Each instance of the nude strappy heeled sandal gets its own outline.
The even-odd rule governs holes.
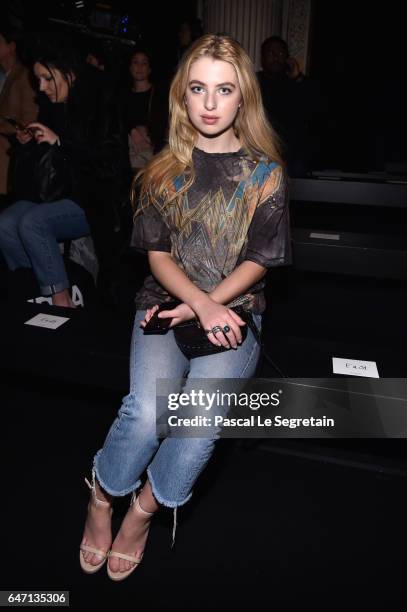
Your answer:
[[[129,561],[134,564],[130,569],[122,572],[113,572],[107,564],[107,572],[109,577],[113,580],[118,581],[122,580],[126,578],[137,568],[141,561],[143,556],[143,553],[138,557],[131,555],[121,553],[110,550],[108,553],[108,557],[114,557],[125,560]],[[155,513],[153,512],[148,512],[142,509],[140,505],[139,499],[140,495],[136,497],[135,491],[133,492],[130,504],[134,508],[136,512],[151,516]]]
[[[98,571],[103,565],[105,563],[108,556],[108,551],[102,550],[82,543],[80,546],[79,557],[81,567],[85,573],[92,574]],[[85,477],[85,481],[92,493],[92,502],[97,506],[102,506],[109,507],[112,516],[113,510],[110,503],[98,499],[96,495],[95,478],[95,474],[92,470],[92,484]],[[95,565],[87,562],[84,558],[82,551],[94,553],[102,557],[101,561]]]

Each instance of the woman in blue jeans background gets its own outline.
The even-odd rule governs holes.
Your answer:
[[[259,347],[250,328],[243,342],[241,331],[244,322],[231,308],[240,304],[251,313],[259,330],[265,305],[263,291],[267,268],[287,263],[290,256],[286,181],[273,130],[266,120],[252,63],[240,44],[226,36],[205,35],[187,51],[171,85],[169,146],[157,155],[142,172],[140,199],[136,210],[133,240],[137,248],[147,252],[152,275],[147,277],[136,297],[137,310],[132,341],[130,392],[125,398],[103,446],[94,457],[90,502],[79,555],[82,568],[89,573],[97,572],[108,556],[108,576],[114,580],[125,579],[141,562],[152,515],[162,506],[174,509],[174,533],[176,522],[176,509],[190,500],[193,485],[212,455],[218,432],[214,430],[206,437],[185,438],[167,437],[160,442],[156,429],[156,378],[170,379],[177,392],[176,380],[187,377],[182,392],[193,391],[193,379],[243,379],[236,392],[254,372],[259,358]],[[188,360],[175,342],[173,327],[194,317],[198,319],[211,344],[230,350]],[[166,335],[144,335],[143,329],[159,306],[176,297],[182,304],[158,314],[160,318],[171,318],[170,329]],[[112,544],[111,517],[113,498],[132,493],[130,507]],[[145,470],[147,477],[140,491]]]
[[[59,247],[59,242],[84,236],[89,235],[90,229],[84,212],[78,204],[67,198],[56,202],[38,204],[34,202],[21,200],[15,203],[0,214],[0,247],[8,267],[12,271],[21,268],[32,268],[34,272],[40,288],[41,296],[52,296],[52,301],[54,305],[74,307],[68,289],[70,285]]]
[[[43,296],[52,296],[53,305],[74,307],[68,290],[70,285],[58,243],[92,234],[99,259],[105,261],[104,252],[109,249],[109,226],[113,237],[114,228],[113,203],[119,199],[122,177],[125,173],[123,137],[109,110],[109,98],[98,70],[78,60],[69,40],[43,39],[33,54],[32,68],[38,87],[39,121],[17,130],[16,141],[12,150],[10,175],[15,202],[0,214],[0,248],[9,269],[32,268]],[[51,166],[44,162],[46,157]]]

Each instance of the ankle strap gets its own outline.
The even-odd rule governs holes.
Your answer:
[[[98,499],[96,495],[96,483],[95,472],[96,471],[92,470],[92,485],[89,481],[85,476],[85,482],[89,488],[92,492],[92,495],[96,505],[100,505],[108,507],[112,506],[109,502],[101,500]]]

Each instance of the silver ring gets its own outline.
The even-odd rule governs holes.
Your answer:
[[[218,326],[214,326],[211,331],[215,334],[222,331],[222,330],[221,326],[217,325]]]
[[[223,328],[224,333],[228,333],[229,332],[231,328],[227,325],[226,324]]]

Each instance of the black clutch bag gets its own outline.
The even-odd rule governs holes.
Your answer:
[[[202,328],[197,319],[192,319],[176,325],[173,329],[174,337],[178,346],[185,356],[190,359],[222,352],[230,350],[222,346],[216,346],[209,341],[206,333]],[[159,319],[157,316],[159,312],[166,310],[170,310],[182,303],[178,301],[172,301],[161,304],[144,329],[144,334],[163,334],[167,332],[172,319]],[[230,308],[245,321],[246,325],[240,327],[243,343],[247,336],[248,327],[250,327],[255,335],[256,338],[259,342],[258,332],[250,312],[245,311],[241,305]]]

